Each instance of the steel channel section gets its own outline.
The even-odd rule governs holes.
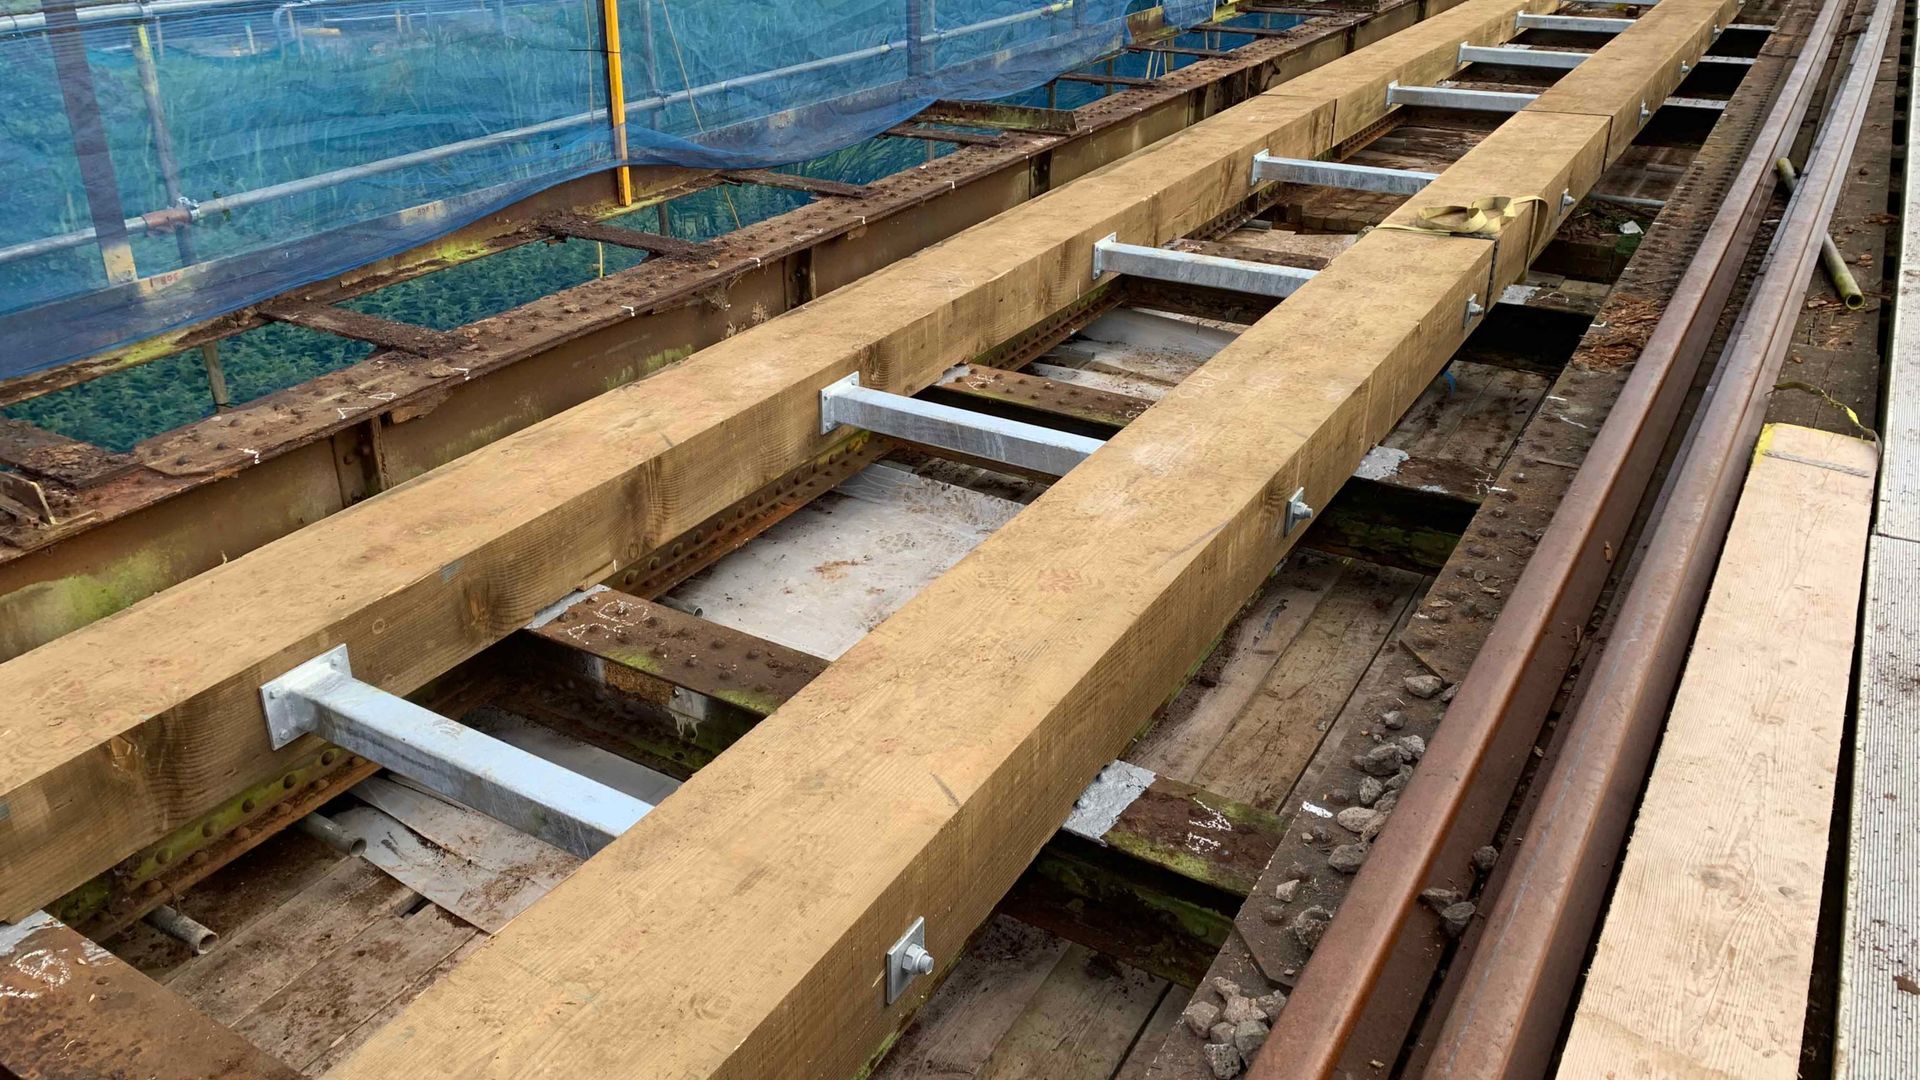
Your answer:
[[[1727,345],[1703,409],[1618,610],[1618,618],[1567,721],[1568,740],[1555,759],[1527,833],[1494,904],[1434,1050],[1429,1075],[1474,1077],[1536,1074],[1547,1067],[1689,648],[1770,398],[1850,166],[1894,16],[1900,9],[1894,0],[1877,0],[1809,159],[1804,179],[1777,231],[1766,268],[1750,295],[1740,329]]]
[[[1535,68],[1554,70],[1571,70],[1590,57],[1589,53],[1507,46],[1478,46],[1462,43],[1459,52],[1459,63],[1463,65],[1478,63],[1510,67]]]
[[[316,735],[470,807],[584,858],[604,847],[652,809],[651,805],[352,677],[346,647],[340,645],[261,687],[273,747],[278,749],[307,734]]]
[[[1627,18],[1552,15],[1543,15],[1522,12],[1516,15],[1516,26],[1523,31],[1529,29],[1618,35],[1632,26],[1635,20]]]
[[[1416,195],[1437,177],[1437,173],[1359,165],[1337,162],[1275,157],[1263,151],[1254,156],[1252,177],[1256,183],[1267,182],[1296,183],[1344,189],[1406,195]]]
[[[1415,909],[1444,859],[1463,858],[1485,838],[1466,829],[1490,825],[1502,811],[1572,658],[1581,631],[1608,577],[1612,560],[1658,462],[1658,456],[1772,197],[1774,159],[1789,146],[1808,108],[1838,25],[1838,5],[1829,1],[1809,33],[1753,145],[1581,467],[1449,708],[1450,723],[1441,727],[1299,980],[1268,1041],[1287,1048],[1287,1061],[1263,1055],[1249,1075],[1258,1079],[1331,1075],[1376,991]],[[1579,955],[1560,959],[1577,966]]]
[[[1449,87],[1421,86],[1406,86],[1391,82],[1387,89],[1388,104],[1505,113],[1516,113],[1530,105],[1540,95],[1532,93],[1501,91],[1488,91]]]
[[[1283,299],[1296,291],[1315,275],[1315,271],[1281,265],[1257,263],[1221,257],[1118,242],[1114,234],[1094,244],[1093,272],[1096,279],[1106,272]]]
[[[857,372],[821,390],[821,434],[827,434],[843,423],[914,443],[1051,476],[1062,476],[1105,444],[1101,440],[860,386]]]

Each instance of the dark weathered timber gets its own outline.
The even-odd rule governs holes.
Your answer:
[[[195,1009],[192,1005],[60,922],[40,914],[0,932],[0,1073],[28,1080],[140,1077],[144,1080],[297,1080],[299,1074]]]
[[[1055,134],[1073,134],[1079,130],[1078,118],[1072,110],[1047,108],[990,102],[942,100],[936,102],[916,115],[915,122],[952,124]]]
[[[136,467],[137,463],[131,456],[114,452],[52,432],[21,420],[0,418],[0,462],[23,474],[78,489],[93,486],[120,475]]]
[[[726,171],[720,174],[720,179],[726,183],[740,185],[755,185],[803,192],[815,195],[861,199],[869,197],[876,192],[869,186],[852,184],[763,169]]]
[[[949,143],[961,146],[983,146],[996,147],[1005,145],[1006,137],[1002,135],[990,135],[971,132],[919,127],[911,125],[898,125],[881,132],[883,136]]]
[[[556,237],[580,239],[612,244],[661,256],[686,256],[702,251],[702,245],[669,236],[598,222],[576,214],[556,214],[543,219],[540,224],[542,230]]]
[[[296,325],[370,343],[380,347],[421,356],[440,356],[454,353],[462,342],[456,335],[327,304],[298,301],[278,301],[261,306],[261,314],[274,321]]]

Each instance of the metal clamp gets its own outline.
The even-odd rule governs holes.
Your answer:
[[[1463,326],[1470,326],[1474,320],[1485,313],[1485,307],[1478,302],[1477,294],[1470,294],[1465,303]]]
[[[925,919],[917,916],[905,933],[886,952],[887,975],[886,1004],[892,1005],[916,977],[933,973],[935,965],[934,957],[925,947]]]
[[[1282,536],[1290,535],[1296,528],[1310,520],[1314,515],[1314,508],[1305,500],[1305,487],[1300,487],[1290,496],[1286,505],[1283,519]]]

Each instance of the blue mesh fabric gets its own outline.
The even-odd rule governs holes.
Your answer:
[[[158,0],[61,6],[38,0],[0,0],[0,189],[9,195],[0,238],[0,377],[31,372],[220,314],[421,244],[538,190],[615,165],[599,0]],[[1125,44],[1127,0],[619,0],[628,163],[743,168],[801,161],[874,135],[940,98],[993,99],[1031,88]],[[117,259],[93,232],[116,197],[127,234]],[[1212,0],[1165,0],[1167,22],[1190,26],[1211,16]]]

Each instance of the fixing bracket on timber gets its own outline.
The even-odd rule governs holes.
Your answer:
[[[1111,234],[1095,243],[1093,253],[1093,274],[1096,278],[1108,272],[1285,299],[1311,279],[1317,272],[1290,266],[1250,262],[1229,258],[1117,242],[1117,234]]]
[[[261,686],[271,744],[277,750],[305,734],[314,734],[437,792],[582,857],[591,856],[651,810],[652,805],[454,721],[351,676],[347,647],[342,644]]]
[[[1252,178],[1254,183],[1277,182],[1306,184],[1343,189],[1409,195],[1416,194],[1436,178],[1436,173],[1304,159],[1274,157],[1263,149],[1253,157]]]
[[[1314,509],[1306,500],[1304,487],[1300,487],[1293,492],[1286,505],[1283,521],[1282,535],[1290,535],[1295,529],[1304,524],[1314,516]]]
[[[886,1004],[891,1005],[897,1000],[911,981],[921,975],[929,974],[935,969],[934,957],[925,949],[925,919],[917,916],[906,932],[886,953],[887,981]]]
[[[861,428],[933,448],[942,449],[1046,475],[1061,476],[1105,444],[1101,440],[1045,427],[862,387],[857,372],[824,387],[820,393],[822,435],[843,424]]]

